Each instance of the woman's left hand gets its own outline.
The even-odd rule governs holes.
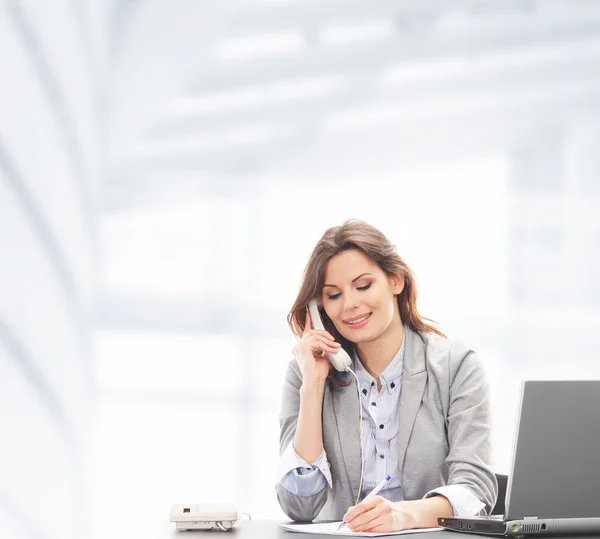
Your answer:
[[[378,495],[368,498],[358,504],[349,508],[343,518],[348,528],[354,532],[381,532],[398,531],[414,527],[415,519],[404,502],[391,502],[380,496]]]

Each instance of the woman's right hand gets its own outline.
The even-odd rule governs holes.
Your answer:
[[[294,356],[300,368],[303,378],[303,384],[324,383],[329,372],[331,364],[324,352],[336,353],[340,348],[342,344],[337,343],[329,332],[325,330],[317,330],[313,329],[312,320],[308,311],[306,312],[306,322],[302,337],[293,349]]]

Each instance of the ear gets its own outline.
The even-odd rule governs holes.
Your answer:
[[[390,280],[392,287],[393,294],[396,296],[400,294],[403,291],[405,282],[403,276],[401,275],[395,275],[390,278]]]

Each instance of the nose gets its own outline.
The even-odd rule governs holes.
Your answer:
[[[352,293],[348,293],[345,295],[344,310],[347,311],[352,311],[357,309],[359,305],[359,303],[358,299],[356,295]]]

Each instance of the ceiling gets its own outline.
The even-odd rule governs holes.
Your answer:
[[[112,61],[108,78],[107,145],[108,167],[105,184],[105,210],[131,209],[149,193],[159,197],[167,190],[176,190],[184,197],[207,190],[247,189],[266,181],[293,181],[325,175],[333,181],[347,174],[395,170],[433,160],[460,158],[519,146],[549,131],[559,131],[600,110],[600,2],[579,0],[440,0],[303,0],[239,1],[156,0],[117,3],[112,21]]]

